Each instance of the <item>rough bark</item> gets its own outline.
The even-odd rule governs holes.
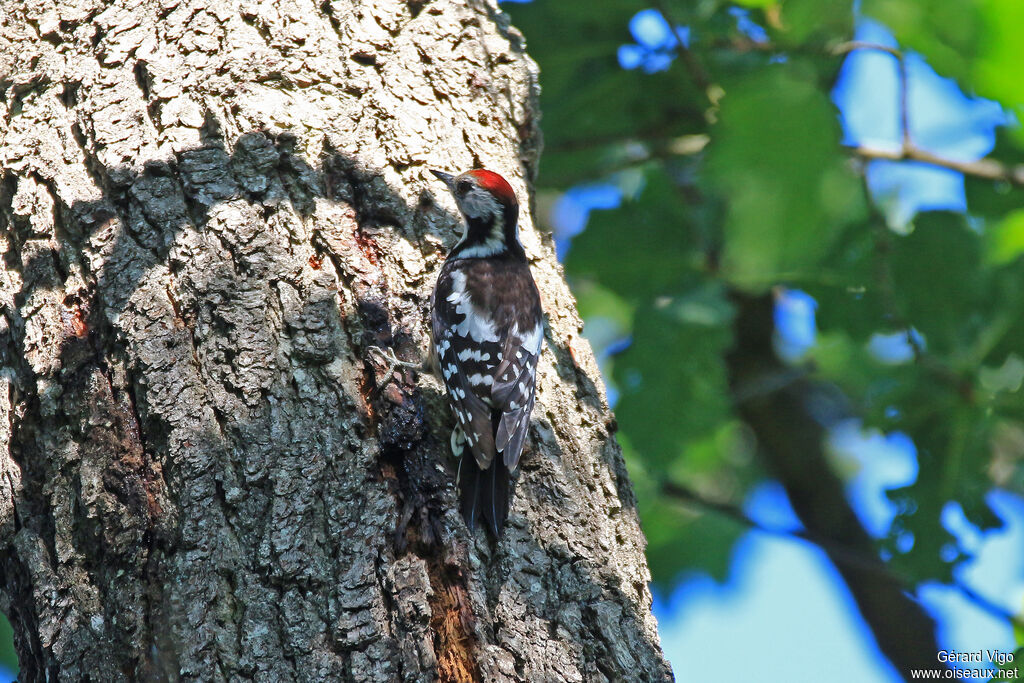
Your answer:
[[[383,390],[385,368],[368,360],[368,345],[392,346],[407,359],[426,349],[426,303],[434,275],[458,231],[453,206],[426,169],[462,170],[483,164],[505,175],[525,200],[539,153],[534,68],[519,36],[492,2],[370,1],[0,0],[0,354],[0,563],[4,579],[0,605],[14,624],[23,680],[653,681],[672,678],[659,650],[635,505],[596,367],[548,238],[535,231],[528,201],[522,216],[523,240],[545,302],[548,324],[531,435],[505,536],[496,544],[481,531],[471,538],[458,514],[448,446],[451,419],[436,381],[405,375]]]

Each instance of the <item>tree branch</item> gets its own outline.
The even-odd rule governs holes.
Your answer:
[[[906,61],[904,53],[896,47],[865,41],[849,40],[829,48],[822,54],[830,56],[844,56],[859,50],[872,50],[890,55],[898,61],[900,92],[899,96],[900,108],[901,147],[896,150],[885,150],[863,145],[849,147],[854,154],[866,160],[913,161],[956,171],[965,175],[990,180],[1005,181],[1015,186],[1024,187],[1024,165],[1010,165],[991,159],[982,159],[968,162],[958,161],[939,156],[915,146],[910,133]],[[747,40],[731,40],[724,46],[738,51],[781,52],[787,51],[772,43]]]
[[[682,33],[679,28],[680,24],[674,20],[673,13],[664,0],[656,0],[655,7],[669,26],[676,40],[675,48],[695,84],[713,105],[715,99],[711,93],[711,88],[715,85],[710,75],[685,44]]]
[[[875,547],[846,498],[843,484],[828,465],[824,451],[825,428],[813,415],[814,384],[807,378],[798,378],[772,391],[751,393],[747,389],[786,369],[773,352],[773,302],[770,295],[752,296],[734,292],[732,296],[737,308],[734,327],[735,347],[725,356],[736,413],[751,427],[767,465],[783,485],[796,513],[811,536],[831,540],[823,548],[840,572],[881,650],[908,681],[913,669],[936,668],[935,622],[916,600],[908,595],[904,583],[888,571],[882,559],[874,557]],[[847,550],[858,555],[857,563],[848,562]]]
[[[1019,187],[1024,187],[1024,165],[1008,165],[992,159],[981,159],[971,162],[961,162],[942,157],[905,143],[900,150],[885,150],[863,146],[854,146],[850,148],[855,155],[867,160],[914,161],[952,170],[971,176],[991,180],[1005,181]]]
[[[886,578],[902,583],[907,592],[915,592],[915,582],[909,577],[901,574],[887,564],[880,564],[878,557],[873,554],[865,555],[860,551],[842,546],[831,539],[821,537],[801,529],[789,529],[767,526],[750,517],[740,508],[732,504],[710,500],[693,489],[671,482],[665,482],[660,489],[662,493],[680,503],[724,516],[751,530],[790,540],[798,540],[812,543],[828,553],[831,559],[866,571],[883,573]],[[974,604],[997,618],[1008,621],[1017,628],[1024,628],[1024,619],[1016,615],[978,593],[972,587],[955,580],[951,585],[961,592],[963,596]]]
[[[978,178],[1008,182],[1016,186],[1024,187],[1024,165],[1007,165],[993,159],[983,159],[967,162],[953,160],[933,154],[916,146],[910,133],[910,122],[908,89],[908,78],[905,55],[897,48],[880,44],[854,40],[845,42],[831,49],[830,53],[837,56],[844,55],[857,50],[871,50],[891,55],[898,61],[901,143],[899,150],[885,150],[862,145],[850,147],[857,156],[867,160],[913,161],[948,169]]]
[[[843,564],[856,567],[861,570],[882,574],[886,578],[902,583],[908,591],[913,590],[912,582],[905,577],[897,575],[891,568],[880,562],[876,556],[865,554],[859,550],[848,548],[832,540],[804,530],[767,527],[758,522],[734,505],[708,500],[697,492],[672,482],[666,482],[662,487],[662,493],[682,503],[687,503],[722,515],[750,529],[783,538],[806,541],[824,550],[834,562],[838,558]]]

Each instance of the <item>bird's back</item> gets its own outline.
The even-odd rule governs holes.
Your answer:
[[[467,446],[472,459],[462,458],[460,465],[460,484],[463,512],[472,527],[477,513],[482,512],[497,535],[507,515],[511,474],[516,469],[529,427],[529,416],[534,403],[536,368],[542,342],[542,315],[539,294],[526,261],[510,255],[494,258],[457,258],[446,261],[437,280],[432,300],[432,325],[433,349],[464,444],[453,438],[453,451]]]

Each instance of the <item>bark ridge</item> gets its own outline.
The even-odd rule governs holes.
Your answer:
[[[529,204],[521,217],[523,239],[548,315],[537,408],[504,541],[495,547],[481,531],[471,538],[460,519],[446,437],[451,425],[437,382],[405,376],[381,391],[384,368],[367,361],[368,345],[392,346],[407,359],[426,349],[426,300],[446,248],[455,242],[457,217],[427,168],[457,171],[484,164],[503,174],[526,199],[539,152],[536,68],[525,54],[521,37],[492,3],[172,0],[3,0],[0,12],[0,393],[0,605],[14,625],[24,680],[649,681],[672,677],[658,645],[635,506],[597,370],[549,239],[536,232]]]

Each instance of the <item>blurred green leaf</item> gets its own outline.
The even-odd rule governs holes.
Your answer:
[[[871,335],[881,331],[890,324],[884,310],[883,295],[878,285],[879,275],[879,247],[876,243],[876,226],[863,222],[850,224],[837,239],[831,250],[822,260],[818,268],[800,277],[792,278],[791,284],[807,292],[818,302],[816,321],[819,329],[824,335],[840,332],[852,341],[866,342]]]
[[[975,65],[974,82],[980,94],[997,100],[1013,110],[1020,116],[1024,111],[1024,81],[1020,77],[1020,69],[1024,59],[1024,43],[1021,39],[1020,30],[1024,23],[1024,4],[1017,0],[983,0],[978,2],[983,28],[983,38],[979,43],[981,53]],[[1017,141],[1024,141],[1024,134],[1017,127]]]
[[[670,588],[683,572],[698,570],[705,572],[721,582],[727,577],[733,543],[748,529],[737,522],[719,514],[702,510],[693,505],[686,505],[661,493],[661,478],[650,473],[647,468],[647,461],[635,452],[627,435],[622,435],[620,440],[625,458],[637,496],[640,518],[648,544],[646,553],[654,582]]]
[[[909,570],[916,579],[950,580],[952,565],[943,561],[943,545],[955,543],[955,539],[941,526],[941,511],[948,501],[959,501],[970,522],[985,530],[1002,524],[984,502],[984,495],[992,485],[985,471],[988,461],[988,437],[993,424],[991,413],[967,402],[954,391],[933,382],[918,382],[913,399],[923,399],[929,389],[928,400],[903,404],[908,407],[905,422],[914,435],[918,450],[919,478],[912,486],[891,494],[907,502],[908,512],[897,517],[894,534],[904,528],[915,536],[914,548],[899,560],[903,569]]]
[[[614,377],[620,393],[617,417],[622,432],[628,435],[634,447],[654,472],[663,472],[678,459],[684,457],[689,445],[713,433],[730,414],[730,401],[722,356],[730,341],[731,309],[720,288],[711,286],[638,308],[633,327],[632,346],[614,358]]]
[[[728,204],[722,271],[736,286],[755,291],[813,270],[843,226],[864,216],[862,185],[848,167],[838,144],[840,137],[836,114],[826,95],[813,83],[798,75],[790,64],[778,64],[728,85],[707,157],[707,173],[713,188],[725,195]]]
[[[1018,209],[1008,214],[1001,220],[987,230],[986,257],[989,263],[1000,265],[1011,262],[1024,253],[1024,209]]]
[[[810,357],[814,364],[816,376],[842,386],[851,396],[862,400],[859,413],[863,414],[867,412],[869,405],[866,399],[870,394],[871,388],[870,383],[879,373],[879,364],[868,354],[864,341],[854,341],[842,329],[819,333],[817,342],[810,352]],[[885,427],[884,423],[869,419],[868,423],[874,426]],[[884,413],[884,407],[880,413]]]
[[[984,282],[981,276],[981,241],[978,235],[970,231],[963,215],[944,212],[933,212],[919,216],[911,233],[905,237],[895,236],[892,241],[890,260],[896,313],[904,317],[904,322],[923,334],[929,349],[942,354],[953,353],[976,333],[981,322],[979,311],[984,309]]]
[[[781,34],[787,44],[801,44],[809,41],[820,42],[828,42],[840,39],[849,39],[852,33],[854,13],[849,0],[783,0],[781,7],[782,24],[784,30]]]
[[[1022,189],[1004,181],[994,181],[990,179],[967,175],[965,179],[965,192],[970,215],[998,221],[1011,211],[1021,208],[1022,200]],[[1019,126],[995,128],[995,145],[988,157],[1009,166],[1024,165],[1024,148],[1017,139],[1020,134]]]
[[[640,513],[648,544],[647,555],[654,582],[670,586],[678,580],[681,572],[699,570],[722,582],[727,578],[733,544],[747,530],[738,523],[724,516],[708,512],[696,512],[685,508],[674,501],[661,497],[653,497],[641,505]]]
[[[973,62],[979,42],[979,31],[982,21],[979,9],[981,4],[975,0],[943,0],[939,2],[916,0],[864,0],[861,9],[864,15],[879,20],[893,31],[900,44],[923,54],[935,70],[941,75],[957,79],[969,87]]]
[[[550,186],[565,187],[569,182],[581,180],[580,172],[586,168],[596,176],[607,149],[626,140],[665,139],[704,128],[703,96],[676,64],[669,71],[647,74],[641,70],[627,71],[619,66],[617,54],[620,46],[635,42],[628,29],[629,20],[648,4],[610,0],[596,0],[588,3],[559,2],[537,2],[505,6],[516,26],[527,36],[529,53],[541,66],[541,109],[544,113],[545,153],[541,167],[542,181]]]
[[[892,243],[891,263],[893,298],[897,313],[924,335],[929,351],[945,358],[955,372],[977,372],[983,361],[1002,363],[1010,353],[1024,354],[1024,298],[1020,284],[1024,275],[1024,262],[1020,259],[995,259],[1000,265],[992,266],[986,258],[1013,244],[1012,222],[1006,229],[1012,232],[1001,235],[998,226],[984,236],[968,225],[965,215],[933,211],[919,216],[911,235],[896,238]]]
[[[12,627],[4,615],[0,613],[0,664],[7,667],[11,670],[17,672],[19,668],[17,653],[14,648],[14,636]]]
[[[573,278],[573,292],[577,299],[577,308],[580,314],[585,320],[598,317],[612,320],[618,328],[624,331],[628,331],[632,323],[634,307],[624,299],[590,278]]]
[[[676,291],[685,283],[693,281],[700,256],[694,249],[695,238],[692,227],[672,182],[664,172],[657,170],[647,175],[647,185],[638,199],[625,201],[619,209],[593,212],[585,231],[574,239],[565,261],[567,272],[574,277],[589,278],[627,301],[638,302],[662,293]]]

